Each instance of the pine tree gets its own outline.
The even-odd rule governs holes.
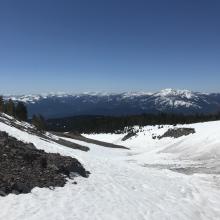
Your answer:
[[[32,117],[31,123],[36,127],[37,127],[37,124],[38,120],[36,115],[34,114]]]
[[[32,119],[32,123],[38,130],[43,131],[46,129],[46,123],[44,117],[41,115],[33,115]]]
[[[4,103],[3,96],[0,96],[0,112],[4,112]]]
[[[23,102],[18,102],[17,106],[16,107],[15,112],[16,118],[23,121],[27,121],[28,116],[27,111],[27,109]]]
[[[15,106],[14,102],[10,99],[9,100],[6,104],[5,109],[5,113],[11,116],[15,116]]]

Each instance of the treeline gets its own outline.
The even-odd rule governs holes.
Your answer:
[[[28,117],[28,112],[26,106],[21,102],[16,103],[11,99],[7,100],[9,101],[4,101],[2,96],[0,96],[0,112],[7,114],[14,117],[19,120],[23,121],[27,121]]]
[[[33,115],[32,119],[30,120],[28,120],[28,112],[27,108],[23,102],[15,102],[11,99],[7,100],[9,101],[4,101],[3,97],[1,95],[0,98],[0,112],[4,113],[13,117],[21,121],[29,121],[38,129],[42,131],[46,129],[46,122],[43,116],[39,114],[40,115]]]
[[[130,127],[136,125],[140,126],[153,125],[176,124],[186,124],[209,121],[220,120],[220,113],[206,115],[208,114],[183,115],[185,114],[171,114],[161,113],[159,114],[147,114],[128,116],[115,117],[107,116],[79,116],[57,119],[51,119],[47,120],[47,130],[63,132],[72,131],[76,131],[82,133],[115,133],[119,132],[119,133],[123,132],[125,127]]]

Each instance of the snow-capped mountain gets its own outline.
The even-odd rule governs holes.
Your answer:
[[[159,92],[153,93],[141,92],[131,93],[91,93],[71,94],[59,93],[55,94],[51,93],[50,94],[34,95],[12,96],[5,96],[5,100],[10,98],[15,101],[21,101],[26,103],[28,107],[30,115],[40,113],[48,118],[57,117],[62,117],[78,115],[123,115],[147,113],[167,112],[188,114],[201,113],[214,113],[220,111],[220,93],[204,93],[194,92],[187,90],[164,89]]]

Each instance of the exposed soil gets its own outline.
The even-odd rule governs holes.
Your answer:
[[[89,147],[88,147],[81,145],[65,140],[61,138],[57,139],[59,140],[52,140],[57,143],[73,149],[81,150],[82,151],[86,151],[86,152],[90,150]]]
[[[214,174],[219,175],[220,173],[220,161],[212,160],[205,160],[203,161],[197,162],[195,161],[190,164],[185,165],[181,164],[144,164],[144,167],[152,168],[157,169],[166,169],[170,170],[174,172],[182,173],[186,175],[191,175],[200,173],[203,174]]]
[[[5,196],[11,193],[15,194],[28,193],[35,187],[46,187],[50,188],[59,187],[63,187],[67,181],[67,178],[74,178],[74,176],[79,175],[83,177],[89,177],[89,172],[84,169],[77,159],[59,155],[61,154],[47,153],[45,151],[36,149],[34,145],[21,142],[9,136],[4,132],[0,132],[0,196]]]
[[[112,148],[127,149],[127,150],[130,149],[124,146],[114,144],[106,142],[96,140],[89,138],[87,138],[77,133],[73,132],[64,133],[60,132],[51,132],[58,136],[65,137],[81,141],[88,143],[99,145],[105,147]]]

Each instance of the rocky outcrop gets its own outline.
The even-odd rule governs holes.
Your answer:
[[[161,139],[167,137],[178,138],[182,136],[186,136],[190,134],[194,134],[195,133],[195,129],[193,128],[175,128],[173,129],[167,129],[169,130],[165,132],[162,136],[158,136],[158,139]]]
[[[84,169],[77,159],[59,155],[61,154],[47,153],[42,150],[36,149],[34,145],[21,142],[9,136],[4,132],[0,132],[0,196],[5,196],[11,193],[16,194],[24,193],[28,193],[35,187],[46,187],[50,188],[59,187],[63,187],[67,181],[67,178],[73,178],[77,175],[84,177],[89,177],[89,172]]]
[[[122,139],[122,141],[125,141],[135,136],[137,136],[137,131],[132,130],[128,132]]]

